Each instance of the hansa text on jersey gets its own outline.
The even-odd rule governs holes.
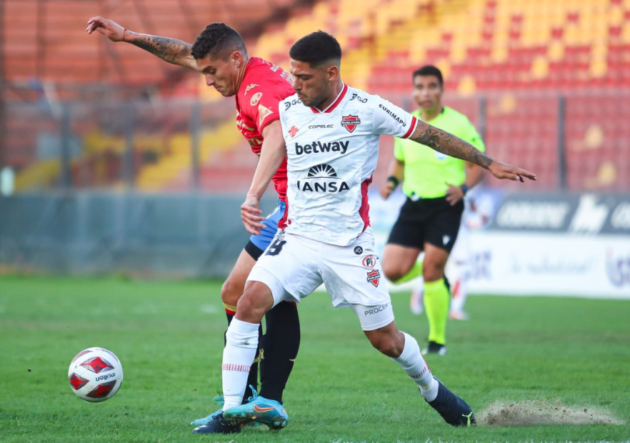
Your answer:
[[[297,180],[297,189],[303,192],[317,192],[332,193],[346,191],[350,189],[347,183],[339,178],[334,168],[327,164],[320,164],[310,168],[308,172],[308,176],[304,181]]]
[[[331,180],[311,181],[301,181],[297,180],[297,187],[299,191],[306,192],[317,192],[332,193],[346,191],[350,189],[349,185],[344,181]]]

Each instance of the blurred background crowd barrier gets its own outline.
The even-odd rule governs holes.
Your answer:
[[[14,171],[14,191],[115,189],[120,191],[242,193],[248,189],[257,161],[236,129],[232,98],[215,103],[193,102],[173,98],[154,102],[133,101],[40,103],[7,103],[4,164]],[[468,115],[481,132],[492,156],[536,172],[540,180],[525,185],[504,183],[490,179],[488,185],[530,190],[601,190],[622,191],[630,188],[630,89],[598,92],[544,93],[525,92],[491,93],[470,97],[448,92],[444,103]],[[382,182],[392,153],[392,139],[384,136],[375,182]],[[382,95],[411,112],[414,108],[409,94]]]
[[[147,278],[164,277],[173,278],[226,277],[249,237],[240,222],[239,209],[243,197],[180,194],[176,195],[131,193],[72,192],[67,193],[27,193],[0,200],[0,266],[2,271],[28,273],[40,271],[63,274],[115,274],[125,276]],[[266,200],[262,207],[269,212],[274,206],[273,200]]]
[[[168,36],[191,42],[210,21],[224,21],[244,34],[250,53],[287,68],[289,46],[304,34],[320,28],[334,34],[343,46],[343,79],[351,85],[382,96],[410,111],[415,108],[411,96],[411,72],[424,64],[436,64],[445,75],[445,104],[467,115],[483,135],[490,155],[538,173],[538,182],[519,184],[487,179],[483,187],[495,200],[493,218],[513,199],[527,196],[532,205],[512,205],[511,220],[524,220],[520,228],[502,233],[497,245],[532,234],[543,236],[539,247],[518,251],[524,261],[537,255],[536,261],[566,271],[567,282],[579,287],[574,277],[585,269],[544,254],[590,247],[604,251],[593,262],[593,281],[615,281],[607,295],[630,296],[630,212],[625,205],[630,186],[630,0],[382,0],[302,0],[6,0],[0,4],[0,265],[6,272],[123,273],[182,277],[225,276],[248,237],[239,221],[239,208],[258,161],[234,125],[234,99],[225,99],[204,85],[202,76],[164,62],[132,45],[108,42],[103,36],[85,34],[86,20],[95,15],[107,16],[135,31]],[[549,196],[563,201],[575,212],[563,212],[568,224],[580,213],[601,229],[535,231],[532,214],[544,221],[560,204]],[[385,232],[397,210],[396,204],[385,206],[373,195],[373,223]],[[383,183],[394,140],[384,136],[373,188]],[[495,222],[481,229],[475,239],[501,229]],[[487,292],[503,287],[495,281],[478,289]],[[544,238],[563,239],[572,247],[553,245]],[[273,208],[274,196],[270,189],[264,208]],[[596,246],[579,243],[586,238],[607,243]],[[523,275],[525,280],[539,278],[536,273]]]

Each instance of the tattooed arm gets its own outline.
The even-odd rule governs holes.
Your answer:
[[[451,134],[430,125],[422,121],[418,120],[417,126],[413,134],[409,138],[419,143],[430,147],[435,150],[447,155],[473,163],[487,169],[497,178],[524,182],[524,177],[532,180],[536,180],[536,175],[523,169],[504,163],[494,160],[477,149],[472,145]]]
[[[200,71],[195,59],[193,58],[191,53],[192,45],[188,43],[175,39],[165,37],[136,33],[128,30],[111,20],[97,16],[90,19],[88,22],[87,32],[90,34],[95,31],[99,32],[114,42],[122,41],[130,43],[153,54],[167,62]]]

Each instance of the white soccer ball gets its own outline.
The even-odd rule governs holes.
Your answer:
[[[69,382],[74,392],[82,399],[91,402],[102,402],[114,396],[121,386],[123,379],[123,371],[121,363],[117,357],[112,352],[100,347],[93,347],[84,350],[75,356],[70,365],[68,373]]]

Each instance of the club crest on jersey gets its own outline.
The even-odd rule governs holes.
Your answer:
[[[373,286],[378,287],[380,280],[380,272],[377,270],[367,271],[367,281],[373,285]]]
[[[294,126],[292,126],[290,130],[287,132],[292,136],[290,137],[295,137],[295,136],[299,130],[299,129]]]
[[[252,96],[250,103],[252,107],[258,105],[259,102],[263,95],[262,91],[257,93]]]
[[[358,116],[349,115],[347,116],[342,116],[342,120],[341,122],[342,126],[346,128],[351,134],[361,122]]]
[[[368,268],[373,268],[375,267],[377,263],[377,259],[376,257],[372,255],[368,255],[363,258],[362,263],[363,267]]]

